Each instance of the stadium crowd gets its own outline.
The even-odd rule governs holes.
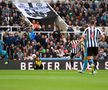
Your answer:
[[[24,19],[21,14],[17,9],[12,3],[10,0],[8,1],[10,2],[6,3],[5,0],[2,0],[0,3],[0,26],[9,26],[7,25],[13,26],[17,25],[22,27],[21,30],[18,31],[14,33],[15,32],[12,32],[4,31],[3,36],[3,40],[5,43],[4,49],[8,52],[9,58],[11,60],[33,60],[33,56],[36,55],[40,57],[46,58],[59,57],[68,57],[72,47],[71,43],[71,40],[74,38],[80,38],[79,35],[72,34],[67,34],[61,33],[61,32],[57,26],[51,26],[49,23],[47,30],[45,25],[40,25],[40,23],[33,20],[33,25],[28,25]],[[86,24],[89,24],[89,20],[93,19],[97,21],[96,22],[97,26],[104,26],[108,26],[108,5],[105,4],[107,3],[102,2],[98,8],[94,1],[91,5],[87,1],[83,2],[82,0],[76,0],[75,2],[71,4],[70,2],[68,3],[63,4],[58,2],[57,3],[52,5],[52,6],[57,12],[70,26],[74,25],[75,26],[82,26]],[[100,41],[99,46],[100,44],[99,56],[98,54],[99,59],[103,59],[108,58],[108,38],[106,35],[106,39],[102,41]],[[53,32],[49,34],[45,33],[35,33],[36,30],[45,31],[51,31]],[[105,30],[105,28],[103,27],[103,33]],[[54,30],[54,27],[56,27],[56,30]]]
[[[37,56],[46,58],[47,57],[63,57],[68,54],[71,47],[70,44],[70,36],[68,36],[68,43],[65,37],[65,34],[62,34],[58,32],[60,31],[56,31],[48,36],[47,34],[42,34],[36,33],[35,35],[35,31],[34,33],[33,28],[29,28],[29,32],[22,33],[22,34],[18,32],[16,33],[11,33],[5,32],[3,38],[4,43],[5,41],[5,45],[4,49],[7,50],[9,55],[10,59],[20,60],[24,59],[24,60],[28,59],[32,59],[32,55],[36,54]]]
[[[66,2],[62,3],[61,4],[59,0],[55,3],[52,3],[51,5],[55,10],[64,20],[68,25],[81,26],[82,26],[89,23],[90,20],[94,20],[96,21],[96,25],[99,26],[108,26],[108,5],[107,0],[105,1],[106,0],[102,0],[97,3],[95,1],[97,0],[74,0],[74,2],[71,1],[73,0],[66,0]]]
[[[27,28],[28,24],[25,20],[25,19],[22,15],[20,11],[19,13],[19,11],[12,2],[11,0],[0,0],[0,26],[21,26],[22,27],[22,31],[26,26]]]
[[[28,31],[29,32],[18,32],[14,33],[10,32],[4,32],[3,40],[5,43],[5,45],[4,49],[8,51],[9,57],[9,59],[14,60],[30,60],[28,59],[32,60],[34,55],[38,56],[42,58],[50,58],[54,57],[52,58],[61,57],[65,57],[69,56],[69,54],[71,50],[72,47],[71,42],[74,37],[75,40],[75,38],[79,39],[80,38],[79,35],[72,34],[68,34],[66,38],[66,34],[60,33],[59,29],[56,31],[55,31],[49,35],[44,33],[35,33],[33,28],[31,26]],[[100,41],[99,45],[100,47],[99,52],[100,50],[98,57],[100,58],[98,59],[103,59],[108,58],[108,39],[106,36],[106,39],[102,41]]]

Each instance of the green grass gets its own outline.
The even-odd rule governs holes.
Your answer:
[[[29,71],[13,70],[0,70],[0,90],[108,90],[108,72],[107,70],[99,71],[98,72],[96,75],[91,75],[87,72],[83,74],[81,74],[76,71],[65,71],[67,70],[53,71],[54,70],[50,71],[45,70],[43,71]]]

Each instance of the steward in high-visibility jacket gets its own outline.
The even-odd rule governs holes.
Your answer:
[[[34,63],[33,66],[35,70],[39,69],[43,69],[43,65],[42,62],[39,57],[36,56],[34,59]]]

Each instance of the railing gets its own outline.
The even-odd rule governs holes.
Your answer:
[[[10,32],[18,31],[21,27],[22,26],[0,26],[0,31],[3,32],[1,31],[6,31],[6,30]],[[53,33],[53,31],[43,31],[45,32],[41,31],[36,31],[36,33]],[[61,31],[61,33],[75,33],[73,32]],[[76,33],[80,31],[79,30],[75,30]],[[75,28],[74,27],[74,29],[75,29]]]
[[[21,26],[0,26],[0,30],[1,32],[4,31],[11,31],[9,32],[15,31],[12,29],[16,29],[17,30],[21,28]]]
[[[2,31],[15,32],[18,31],[19,29],[21,29],[21,26],[0,26],[0,32],[2,32]],[[82,32],[80,32],[80,30],[77,30],[77,27],[72,27],[74,31],[62,31],[60,33],[75,33],[77,34]],[[35,31],[36,33],[48,33],[48,34],[53,33],[54,31]],[[105,31],[106,31],[106,33],[108,33],[108,27],[105,27]],[[98,28],[102,29],[102,27],[98,27]],[[24,32],[23,30],[22,32]],[[81,28],[79,27],[79,28]],[[107,35],[108,35],[108,34]]]

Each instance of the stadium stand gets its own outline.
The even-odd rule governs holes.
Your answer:
[[[88,23],[89,25],[89,21],[93,19],[97,21],[96,22],[97,26],[101,26],[101,27],[103,31],[106,36],[106,38],[105,40],[100,42],[100,50],[99,57],[101,57],[101,59],[106,58],[108,58],[108,37],[105,31],[106,30],[107,32],[108,20],[108,4],[103,1],[101,3],[101,1],[97,3],[93,2],[92,1],[90,5],[87,1],[81,0],[65,0],[67,1],[64,0],[60,2],[58,1],[50,4],[54,9],[63,19],[68,25],[67,31],[61,31],[61,29],[55,24],[51,25],[53,24],[48,23],[47,25],[39,21],[32,19],[32,20],[28,22],[27,18],[25,18],[15,5],[9,0],[10,1],[4,0],[2,0],[0,3],[0,28],[2,32],[3,40],[5,42],[5,46],[4,49],[8,51],[9,59],[12,60],[32,60],[33,58],[32,56],[35,54],[40,57],[43,58],[54,58],[61,57],[59,58],[66,57],[69,55],[71,49],[71,45],[70,41],[74,38],[79,36],[72,32],[75,31],[82,32],[85,28]],[[39,28],[34,28],[33,23],[36,24],[38,24]]]
[[[91,19],[92,21],[92,19],[96,21],[96,25],[99,26],[108,26],[108,5],[107,1],[102,0],[101,2],[97,2],[97,4],[94,0],[90,1],[86,0],[87,1],[80,0],[76,0],[73,2],[70,1],[72,0],[67,0],[67,2],[60,3],[59,1],[56,3],[51,4],[51,5],[56,11],[65,21],[67,24],[77,26],[77,25],[80,26],[88,24]]]

